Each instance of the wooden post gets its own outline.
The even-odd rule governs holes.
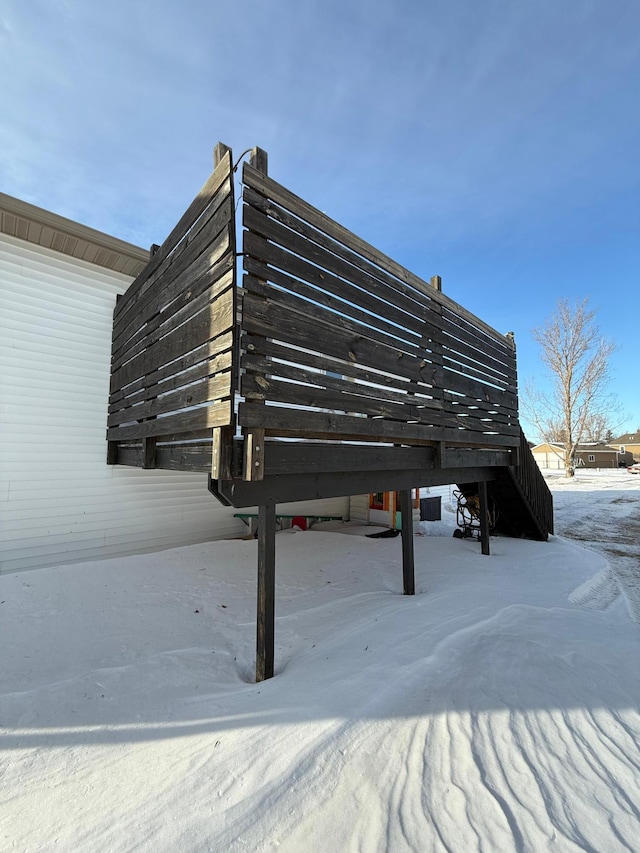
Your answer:
[[[231,453],[234,430],[232,426],[212,428],[212,437],[211,477],[216,480],[225,479],[231,479]],[[226,154],[231,152],[231,148],[222,142],[218,142],[213,151],[214,169],[218,167]]]
[[[258,517],[258,562],[256,675],[257,683],[274,676],[274,631],[275,609],[275,542],[276,522],[275,503],[259,506]]]
[[[264,452],[265,430],[260,428],[251,428],[244,430],[244,446],[243,477],[244,481],[258,481],[264,479]],[[268,174],[268,157],[267,152],[257,146],[252,150],[250,158],[250,165],[265,176]]]
[[[217,168],[226,153],[231,151],[230,147],[219,141],[214,148],[214,169]]]
[[[413,530],[413,517],[411,501],[411,490],[401,490],[399,494],[400,500],[400,506],[402,519],[401,524],[403,571],[403,590],[405,595],[415,595],[414,553]]]
[[[157,442],[155,437],[144,437],[142,440],[142,469],[156,469],[156,446]]]
[[[481,550],[483,555],[490,555],[489,517],[489,511],[487,489],[487,485],[486,481],[481,481],[478,486],[480,524],[480,532]]]
[[[116,465],[118,461],[118,443],[114,441],[108,441],[107,446],[107,465]]]

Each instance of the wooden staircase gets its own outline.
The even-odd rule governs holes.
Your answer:
[[[549,489],[533,457],[524,433],[520,430],[519,462],[516,466],[501,467],[496,473],[496,478],[487,483],[489,506],[496,509],[496,523],[494,529],[495,533],[518,538],[523,537],[546,542],[549,534],[553,534],[553,500]],[[460,489],[465,495],[477,490],[477,484],[459,484]]]

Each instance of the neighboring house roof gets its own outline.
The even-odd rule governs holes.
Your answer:
[[[581,453],[617,453],[618,449],[609,445],[605,445],[594,443],[589,443],[585,444],[581,444],[576,447],[576,452]],[[547,447],[552,450],[560,453],[564,453],[564,445],[556,442],[544,442],[532,448],[532,452],[535,453],[538,449]]]
[[[640,444],[640,432],[636,432],[634,433],[627,433],[615,439],[610,442],[611,445],[621,445],[636,444]]]
[[[21,200],[0,192],[0,232],[55,251],[134,277],[141,271],[149,259],[149,251],[35,206]]]

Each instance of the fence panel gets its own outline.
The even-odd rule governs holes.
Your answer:
[[[518,446],[516,361],[512,341],[321,213],[251,166],[244,166],[244,271],[242,305],[242,375],[239,424],[252,429],[263,427],[272,435],[394,441],[412,444],[437,441],[473,446]]]
[[[230,425],[233,420],[233,397],[235,389],[233,353],[237,304],[235,266],[235,214],[231,154],[227,149],[222,155],[217,168],[167,239],[117,304],[114,316],[111,380],[107,437],[110,443],[111,460],[138,460],[148,450],[149,440],[177,443],[211,435],[212,428]]]

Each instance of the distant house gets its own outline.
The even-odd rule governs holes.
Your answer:
[[[577,468],[592,468],[596,469],[621,467],[632,464],[634,455],[626,449],[619,449],[613,446],[599,443],[588,443],[578,445],[575,464]],[[563,445],[553,442],[544,442],[533,447],[532,451],[534,458],[541,469],[564,470],[565,466],[565,453]]]
[[[621,452],[627,452],[632,454],[634,461],[640,461],[640,430],[633,433],[627,433],[608,443]]]

